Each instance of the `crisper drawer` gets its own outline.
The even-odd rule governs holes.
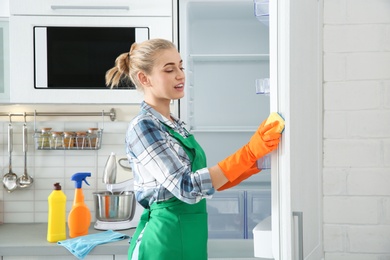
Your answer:
[[[244,239],[245,216],[245,212],[244,191],[222,191],[214,194],[212,199],[207,200],[208,222],[209,238],[237,239]]]
[[[214,239],[252,239],[254,235],[252,231],[257,224],[271,215],[271,190],[267,188],[268,189],[256,190],[232,190],[219,192],[213,195],[213,198],[207,201],[209,238]]]
[[[262,221],[271,215],[271,190],[251,191],[247,191],[247,221],[246,238],[253,239],[253,233],[252,231],[258,223]]]
[[[29,0],[12,0],[10,3],[10,9],[11,15],[64,15],[109,16],[172,16],[172,5],[171,0],[113,0],[109,1],[105,0],[96,0],[92,1],[88,0],[69,0],[65,1],[61,0],[37,0],[33,1]]]

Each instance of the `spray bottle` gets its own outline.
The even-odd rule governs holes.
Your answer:
[[[66,240],[66,195],[62,192],[61,187],[59,183],[54,183],[54,189],[51,193],[48,198],[48,217],[47,240],[49,242],[57,242],[61,240]]]
[[[86,180],[86,178],[91,176],[91,173],[85,172],[79,172],[81,173],[76,173],[72,175],[71,180],[75,182],[75,191],[74,202],[71,210],[68,216],[68,220],[69,236],[72,238],[80,236],[87,235],[88,231],[91,221],[91,214],[89,209],[84,201],[84,196],[82,188],[82,184],[83,180],[88,186],[90,184]]]

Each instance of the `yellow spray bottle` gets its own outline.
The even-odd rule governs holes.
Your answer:
[[[82,184],[83,180],[88,186],[90,184],[86,180],[86,178],[91,176],[91,173],[85,172],[77,173],[72,175],[71,180],[75,182],[75,191],[74,202],[71,210],[68,216],[68,220],[69,236],[72,238],[80,236],[87,235],[91,222],[91,214],[89,209],[84,201],[84,196],[82,188]]]

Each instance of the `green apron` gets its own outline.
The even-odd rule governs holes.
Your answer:
[[[205,198],[195,204],[187,204],[174,197],[166,201],[153,203],[149,209],[145,209],[141,216],[140,221],[131,240],[127,259],[131,260],[138,236],[144,229],[142,239],[139,249],[138,259],[147,260],[207,260],[207,243],[208,233],[206,203]],[[171,136],[181,143],[181,144],[191,161],[192,172],[206,167],[206,158],[203,150],[191,134],[186,138],[183,137],[168,126],[166,126]]]

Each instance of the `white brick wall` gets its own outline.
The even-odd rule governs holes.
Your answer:
[[[324,203],[324,248],[326,260],[379,260],[390,259],[390,0],[324,0],[324,162],[323,181]]]

